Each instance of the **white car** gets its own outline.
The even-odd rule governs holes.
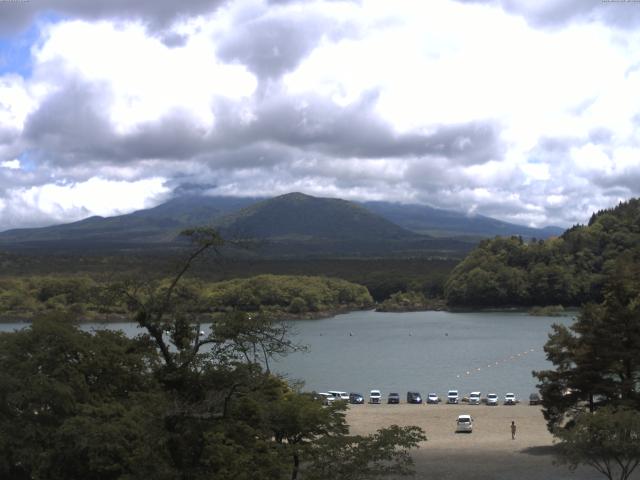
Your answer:
[[[471,433],[473,429],[473,418],[469,415],[459,415],[456,422],[456,433],[460,432],[464,432]]]
[[[339,391],[329,391],[328,393],[334,396],[336,400],[350,401],[349,400],[349,395],[347,392]]]
[[[469,404],[472,405],[479,405],[481,402],[481,392],[471,392],[469,396]]]
[[[325,405],[329,405],[333,403],[336,399],[331,393],[325,392],[321,392],[317,395],[322,399],[322,403]]]
[[[504,405],[515,405],[516,403],[516,397],[514,393],[507,393],[504,398]]]
[[[426,403],[431,404],[438,404],[441,400],[436,393],[429,393],[427,397],[427,399]]]
[[[450,404],[458,404],[459,399],[459,395],[458,390],[449,390],[447,396],[447,403]]]
[[[497,394],[493,393],[488,393],[486,399],[487,397],[487,405],[490,406],[494,406],[498,405],[498,398]]]
[[[380,404],[381,400],[382,394],[380,390],[375,389],[370,391],[369,399],[369,403],[372,404]]]

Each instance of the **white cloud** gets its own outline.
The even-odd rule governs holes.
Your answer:
[[[50,28],[43,46],[35,54],[36,60],[42,67],[39,80],[45,83],[49,80],[50,65],[70,76],[75,76],[90,83],[107,86],[112,98],[107,99],[110,119],[118,132],[125,133],[142,124],[155,121],[174,110],[185,111],[204,128],[210,128],[213,124],[212,102],[216,98],[238,99],[250,96],[255,90],[257,83],[253,75],[243,65],[228,65],[219,63],[216,59],[215,47],[207,32],[192,34],[184,46],[169,49],[159,38],[150,37],[142,25],[135,23],[118,25],[108,22],[91,23],[83,21],[72,21],[55,25]]]
[[[0,77],[0,128],[5,129],[20,130],[23,128],[26,117],[36,107],[35,100],[28,90],[23,78],[17,75],[8,74]]]
[[[552,7],[548,1],[542,9],[517,8],[521,16],[508,14],[494,2],[375,0],[269,4],[264,0],[236,0],[210,13],[201,5],[189,11],[202,16],[164,17],[160,27],[147,28],[141,6],[128,21],[123,14],[70,17],[48,27],[33,48],[33,74],[25,78],[10,73],[0,77],[0,159],[0,196],[5,204],[0,215],[0,230],[10,224],[77,219],[90,214],[108,215],[140,208],[165,193],[164,180],[175,186],[182,181],[210,182],[218,193],[274,195],[294,190],[348,198],[418,201],[540,225],[550,223],[569,224],[585,220],[590,208],[604,208],[620,197],[640,194],[639,136],[640,90],[640,31],[618,29],[602,21],[576,22],[567,13],[553,29],[538,28],[526,15],[540,16]]]
[[[21,164],[19,160],[17,159],[12,159],[14,160],[9,160],[0,162],[0,168],[4,168],[12,170],[16,170],[21,168]]]
[[[162,178],[151,178],[133,182],[113,181],[95,177],[83,182],[64,184],[48,184],[26,188],[9,189],[6,203],[0,210],[0,224],[8,228],[14,226],[37,226],[64,221],[64,222],[78,220],[91,215],[107,216],[150,207],[169,192]]]

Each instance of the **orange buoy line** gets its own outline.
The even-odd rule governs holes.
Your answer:
[[[514,361],[519,359],[530,353],[535,351],[535,348],[530,348],[529,350],[506,357],[493,363],[488,363],[486,368],[495,368],[495,367],[510,361]],[[463,376],[470,376],[474,374],[474,372],[481,372],[483,367],[475,367],[467,370],[462,374],[457,374],[455,378],[460,378]]]

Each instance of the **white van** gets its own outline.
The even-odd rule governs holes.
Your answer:
[[[459,415],[456,422],[456,433],[460,432],[464,432],[471,433],[473,429],[473,418],[469,415]]]
[[[458,404],[459,399],[459,395],[458,390],[449,390],[447,396],[447,403],[450,404]]]
[[[382,395],[380,390],[375,389],[370,391],[369,402],[371,404],[380,404]]]

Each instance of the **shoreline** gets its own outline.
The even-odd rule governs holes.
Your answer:
[[[329,318],[339,315],[355,312],[368,311],[374,312],[375,308],[367,308],[357,309],[346,307],[344,308],[329,309],[313,312],[308,312],[300,314],[295,314],[288,312],[263,312],[268,315],[271,314],[277,316],[279,321],[318,320]],[[76,321],[80,324],[89,324],[93,323],[108,324],[131,323],[134,321],[130,317],[124,314],[113,314],[98,315],[94,318],[83,318]],[[38,314],[33,314],[31,317],[15,315],[0,316],[0,324],[10,324],[14,323],[25,324],[31,324],[33,320]],[[211,315],[213,317],[217,315],[224,314],[224,312],[216,312]],[[40,314],[55,313],[54,312],[39,312]],[[201,323],[210,323],[210,319],[207,321]],[[256,312],[245,312],[251,314]]]
[[[405,309],[381,309],[379,305],[366,308],[359,308],[345,307],[298,314],[287,312],[264,312],[277,316],[279,321],[320,320],[354,312],[397,313],[432,312],[469,313],[521,313],[536,316],[530,312],[530,308],[519,307],[491,308],[454,308],[438,306],[434,308],[418,309],[409,308]],[[111,314],[98,315],[94,318],[85,318],[78,320],[79,324],[97,323],[108,324],[128,323],[132,322],[131,318],[124,314],[111,313]],[[33,317],[39,314],[45,314],[54,312],[39,312],[30,316],[11,314],[0,316],[0,324],[9,324],[13,323],[28,324],[32,323]],[[572,317],[579,313],[579,307],[567,307],[563,314],[551,316],[564,317]],[[224,312],[216,312],[212,315],[223,313]]]

